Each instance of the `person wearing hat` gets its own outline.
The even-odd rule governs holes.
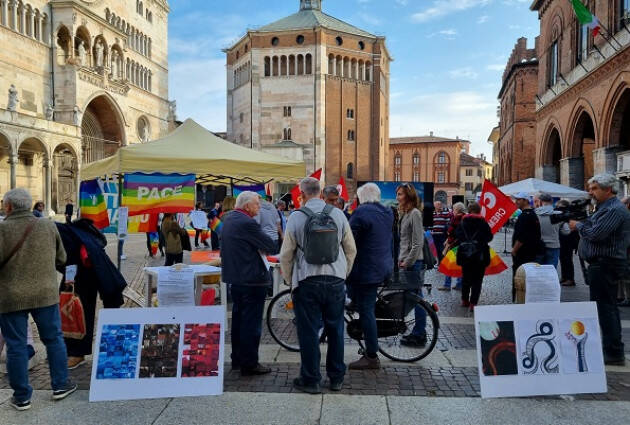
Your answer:
[[[536,262],[544,252],[544,246],[541,235],[541,225],[538,217],[530,204],[529,195],[523,191],[514,196],[516,204],[522,211],[515,224],[512,240],[513,276],[515,275],[518,268],[525,263]],[[512,290],[512,298],[514,302],[516,293],[513,281]]]
[[[560,249],[560,233],[566,235],[570,233],[568,225],[560,222],[553,224],[551,221],[551,216],[556,213],[553,206],[553,200],[552,196],[546,193],[539,193],[537,198],[541,205],[535,211],[539,219],[541,230],[541,236],[544,246],[544,254],[540,263],[544,265],[553,265],[557,270],[559,261]]]

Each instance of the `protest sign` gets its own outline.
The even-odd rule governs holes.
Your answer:
[[[596,304],[592,302],[555,303],[551,309],[549,303],[539,303],[512,305],[475,306],[475,324],[478,364],[482,397],[508,397],[607,392],[606,376],[604,367],[600,332]]]
[[[193,209],[195,196],[195,174],[166,174],[154,173],[150,174],[140,173],[125,174],[123,185],[122,205],[129,207],[129,216],[133,216],[145,214],[174,213],[188,212]]]
[[[211,395],[223,394],[225,306],[203,307],[140,308],[128,309],[101,309],[99,313],[89,396],[89,401],[104,401]]]

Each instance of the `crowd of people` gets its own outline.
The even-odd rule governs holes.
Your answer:
[[[244,191],[235,198],[227,197],[206,215],[209,222],[219,217],[223,224],[219,241],[223,281],[229,285],[233,302],[231,334],[232,338],[231,368],[244,376],[268,374],[272,370],[258,361],[264,305],[272,279],[265,256],[278,254],[283,278],[291,286],[300,350],[301,370],[292,383],[296,389],[313,394],[322,393],[320,334],[322,327],[327,340],[326,371],[330,390],[341,391],[347,367],[344,361],[344,311],[347,295],[358,313],[365,343],[364,355],[347,366],[351,369],[380,369],[375,309],[378,288],[397,271],[416,277],[418,296],[423,297],[422,280],[426,266],[425,230],[430,231],[440,261],[455,246],[463,276],[454,283],[448,276],[439,290],[461,290],[461,305],[473,311],[479,302],[486,267],[490,264],[490,243],[494,237],[478,203],[455,203],[451,210],[437,200],[430,211],[433,225],[426,229],[422,202],[412,184],[400,184],[396,191],[397,209],[383,206],[379,186],[370,182],[357,189],[358,206],[350,216],[335,186],[320,187],[320,180],[309,177],[299,183],[301,209],[293,209],[281,200],[276,205],[254,192]],[[97,293],[106,307],[118,308],[123,304],[122,292],[127,284],[105,253],[106,238],[85,219],[63,224],[41,219],[43,206],[37,204],[32,211],[30,194],[21,188],[7,192],[3,199],[4,222],[0,223],[0,323],[0,351],[6,342],[9,380],[14,393],[11,403],[18,410],[29,409],[32,390],[28,382],[28,361],[33,352],[28,322],[31,315],[47,350],[54,400],[61,400],[78,388],[68,378],[68,370],[80,365],[91,352]],[[593,207],[585,220],[555,219],[564,203],[543,192],[531,199],[526,192],[513,196],[520,211],[512,235],[513,271],[529,262],[561,267],[563,286],[575,285],[573,254],[577,249],[592,300],[597,303],[606,364],[621,365],[625,363],[618,305],[630,305],[630,200],[617,198],[617,180],[611,175],[597,175],[588,181]],[[81,340],[64,338],[60,327],[58,270],[63,273],[68,265],[77,265],[75,287],[85,309],[87,332]],[[183,262],[183,230],[174,214],[164,214],[158,227],[164,245],[166,266]],[[416,307],[414,328],[400,340],[402,345],[420,348],[427,343],[425,311]]]

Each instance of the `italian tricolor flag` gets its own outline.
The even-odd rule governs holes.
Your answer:
[[[571,0],[575,13],[581,25],[585,25],[591,30],[594,37],[597,36],[601,28],[600,23],[598,19],[595,15],[591,14],[585,5],[579,0]]]

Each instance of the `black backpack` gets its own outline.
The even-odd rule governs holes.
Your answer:
[[[338,226],[334,220],[330,215],[334,207],[330,205],[326,205],[322,212],[316,213],[306,207],[296,210],[305,214],[307,218],[304,229],[304,247],[299,247],[304,253],[306,262],[310,264],[319,265],[330,264],[335,262],[339,255]]]
[[[468,235],[465,228],[464,222],[462,222],[461,226],[464,233],[466,239],[460,242],[457,250],[456,261],[459,266],[471,264],[476,262],[481,263],[483,262],[483,252],[480,247],[478,242],[474,240],[478,232],[475,232],[471,239]]]

